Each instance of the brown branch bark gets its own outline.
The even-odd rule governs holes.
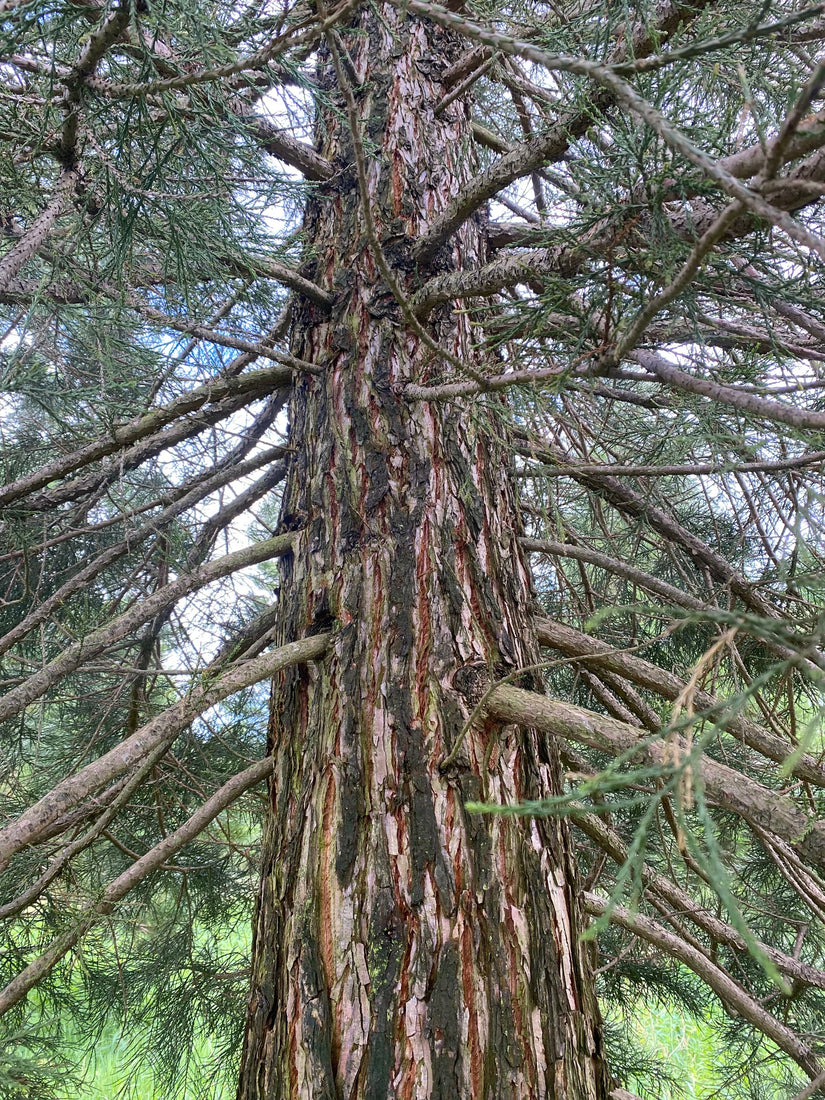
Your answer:
[[[291,550],[295,536],[290,533],[256,543],[185,573],[85,636],[82,640],[67,647],[60,655],[21,684],[0,697],[0,722],[17,713],[41,696],[64,677],[134,631],[138,626],[163,613],[182,597],[238,570],[283,555]]]
[[[182,825],[134,863],[106,887],[100,900],[67,931],[53,940],[47,949],[12,980],[0,993],[0,1016],[22,1000],[27,994],[81,938],[97,921],[111,913],[118,902],[150,874],[164,865],[170,857],[195,838],[227,807],[248,789],[271,774],[273,766],[272,758],[258,762],[232,778],[222,787]]]
[[[604,899],[592,893],[586,893],[584,899],[586,909],[595,916],[607,915],[609,919],[693,970],[714,992],[724,1004],[772,1040],[800,1066],[814,1080],[824,1071],[811,1047],[800,1039],[794,1031],[775,1017],[753,998],[723,969],[679,936],[669,932],[656,922],[641,913],[633,913],[621,906],[612,906]]]
[[[611,755],[632,752],[643,762],[659,767],[667,767],[669,759],[662,741],[642,741],[638,728],[596,713],[505,684],[500,684],[493,689],[487,701],[487,712],[501,721],[533,727],[543,732],[587,745]],[[803,857],[825,869],[825,823],[809,817],[786,796],[770,790],[734,769],[705,756],[696,765],[695,771],[709,802],[736,814],[755,827],[777,835]],[[687,759],[689,753],[682,737],[674,739],[681,759]]]
[[[415,308],[424,316],[440,302],[464,297],[485,296],[521,283],[536,287],[548,274],[563,276],[580,271],[588,260],[605,253],[618,233],[615,212],[611,212],[610,223],[589,232],[584,242],[571,246],[567,238],[558,241],[559,233],[548,228],[490,223],[487,232],[490,248],[533,246],[534,250],[498,259],[475,270],[451,273],[429,281],[414,299]],[[825,153],[817,152],[781,180],[767,182],[762,185],[764,195],[777,210],[793,211],[817,201],[821,196],[819,191],[811,192],[810,184],[825,182]],[[706,200],[697,200],[685,211],[668,214],[675,234],[691,242],[708,231],[719,216],[718,208]],[[782,147],[781,158],[785,164],[817,149],[825,142],[825,111],[808,119]],[[758,144],[718,161],[719,168],[733,179],[748,180],[759,174],[764,166],[764,151]],[[725,229],[722,239],[732,239],[753,231],[760,223],[748,212],[732,219]],[[628,204],[628,216],[637,217],[640,196],[634,195]],[[663,198],[685,200],[684,190]],[[641,243],[644,238],[644,226],[638,226],[635,235]],[[517,150],[509,150],[513,158]]]
[[[194,544],[187,557],[187,567],[193,568],[204,560],[210,551],[220,532],[226,530],[233,520],[244,514],[258,501],[284,480],[287,470],[287,462],[276,463],[251,485],[234,499],[223,507],[203,525]]]
[[[538,458],[551,464],[570,470],[570,476],[623,513],[642,520],[664,538],[686,552],[697,565],[706,567],[715,579],[727,585],[746,607],[764,617],[774,619],[779,617],[779,611],[756,590],[754,586],[722,556],[686,528],[662,508],[652,503],[611,475],[585,475],[574,473],[575,467],[560,452],[546,444],[535,446],[528,443],[520,446],[519,451],[527,457]],[[778,644],[773,650],[789,659],[797,660],[799,655]],[[818,663],[818,659],[815,655],[810,658]]]
[[[247,276],[265,277],[281,283],[324,309],[331,308],[335,296],[304,276],[298,271],[276,260],[258,253],[249,253],[248,255],[220,257],[232,270]]]
[[[622,578],[659,597],[669,604],[697,611],[708,611],[708,604],[684,591],[621,560],[577,544],[557,542],[553,540],[525,538],[519,541],[527,551],[569,558],[591,564]]]
[[[51,199],[21,238],[7,254],[0,261],[0,293],[5,291],[28,261],[34,257],[42,246],[77,185],[78,176],[75,167],[63,169],[59,176]]]
[[[207,405],[217,405],[222,399],[268,392],[288,384],[292,372],[283,366],[268,368],[236,377],[226,375],[212,379],[166,404],[130,421],[114,427],[109,435],[89,443],[25,476],[0,488],[0,507],[5,507],[54,481],[112,453],[154,434],[167,425]]]
[[[696,394],[737,409],[741,412],[798,429],[822,430],[825,426],[825,413],[795,407],[768,397],[761,397],[734,387],[721,384],[707,378],[700,378],[671,364],[658,353],[648,350],[639,350],[633,353],[633,359],[661,380],[676,389]]]
[[[90,795],[99,787],[140,763],[147,755],[163,744],[170,744],[181,730],[212,706],[233,694],[294,664],[318,660],[325,652],[330,640],[330,634],[318,634],[282,646],[261,656],[222,669],[206,668],[201,678],[203,686],[195,689],[111,750],[65,779],[0,832],[0,868],[4,867],[11,856],[36,840],[57,819]]]
[[[602,475],[640,477],[695,476],[778,472],[792,470],[801,470],[825,463],[825,451],[812,451],[791,458],[737,463],[717,462],[701,462],[669,465],[643,464],[630,464],[582,463],[568,468],[544,467],[541,472],[546,477],[569,477],[572,473]]]
[[[500,257],[474,270],[448,273],[427,282],[414,298],[414,307],[423,317],[442,301],[487,295],[522,283],[540,290],[541,280],[551,275],[565,277],[580,271],[588,261],[605,254],[622,230],[613,211],[609,222],[590,231],[583,242],[570,246],[569,236],[549,228],[490,223],[487,232],[490,247],[496,249],[522,246],[525,251]],[[796,167],[787,177],[762,184],[763,193],[777,211],[796,211],[819,200],[822,190],[811,191],[811,185],[825,183],[825,152],[820,150]],[[704,199],[695,200],[682,211],[667,213],[672,231],[683,240],[692,242],[709,231],[719,216],[719,207]],[[718,168],[733,179],[749,180],[758,173],[765,159],[760,145],[718,161]],[[783,148],[784,163],[825,142],[825,112],[822,112]],[[730,219],[720,239],[731,240],[753,231],[760,224],[751,211]],[[645,226],[638,224],[630,241],[645,245]],[[628,202],[628,217],[638,217],[638,195]],[[684,193],[672,196],[684,201]]]
[[[142,527],[128,531],[128,536],[107,548],[87,563],[0,638],[0,655],[7,652],[33,629],[46,620],[76,592],[81,590],[105,569],[151,536],[161,531],[176,517],[209,494],[237,478],[248,475],[265,462],[271,462],[283,457],[285,448],[277,447],[268,450],[261,458],[220,471],[211,477],[203,480],[157,514],[152,516]],[[227,515],[227,508],[222,510],[208,522],[210,531],[217,529],[222,522],[230,522],[235,512]],[[280,465],[273,468],[268,477],[267,487],[271,487],[275,479],[283,476],[284,468]]]
[[[253,135],[264,151],[300,171],[309,181],[324,181],[332,178],[335,170],[331,163],[319,154],[310,146],[295,139],[287,132],[260,116],[245,116]]]
[[[61,850],[50,862],[41,875],[26,888],[22,893],[0,908],[0,920],[6,920],[18,914],[37,900],[74,857],[87,848],[103,833],[129,799],[166,752],[168,748],[163,744],[147,757],[134,771],[116,783],[112,797],[106,797],[109,792],[74,811],[60,818],[38,838],[40,843],[91,817],[97,817],[88,829]]]
[[[117,454],[82,476],[69,479],[61,484],[25,498],[25,502],[16,506],[22,513],[29,514],[46,511],[63,504],[92,496],[111,484],[124,474],[163,452],[219,423],[264,395],[259,393],[250,394],[242,392],[215,404],[206,406]]]
[[[585,132],[595,117],[616,102],[615,93],[603,86],[594,92],[586,109],[571,112],[559,119],[552,129],[521,143],[471,180],[440,216],[436,217],[415,247],[418,259],[425,263],[449,236],[481,205],[515,180],[540,168],[549,161],[560,159],[569,147],[570,143]],[[694,0],[693,3],[666,2],[660,5],[658,24],[653,33],[647,28],[640,28],[634,37],[632,55],[637,58],[653,52],[654,44],[658,48],[681,27],[695,19],[710,0]],[[627,57],[627,46],[620,46],[606,64],[616,63]],[[432,14],[432,5],[421,4],[421,14]],[[503,44],[497,41],[482,43],[495,48]]]
[[[687,686],[678,676],[633,654],[622,652],[595,638],[549,619],[541,618],[535,621],[540,643],[568,656],[581,658],[588,666],[613,672],[670,701],[680,698]],[[734,704],[697,688],[691,695],[695,709],[712,722],[716,714],[722,728],[768,759],[781,764],[794,752],[794,745],[731,708]],[[795,763],[791,774],[825,788],[825,768],[808,754],[804,754]]]
[[[483,47],[478,47],[471,50],[446,70],[441,77],[441,84],[446,89],[452,88],[475,69],[486,61],[490,55],[490,49]]]
[[[652,892],[672,907],[675,916],[688,919],[718,944],[723,944],[739,952],[746,953],[749,949],[743,936],[734,928],[698,903],[695,899],[672,880],[658,873],[643,863],[638,872],[647,892]],[[628,849],[622,838],[597,815],[577,812],[574,821],[575,827],[580,829],[588,836],[620,867],[628,860]],[[814,988],[825,989],[825,972],[757,940],[755,945],[777,968],[784,975],[792,980]]]
[[[566,266],[560,249],[546,249],[539,252],[531,251],[508,253],[477,269],[452,272],[430,279],[411,301],[415,315],[424,320],[437,305],[457,298],[492,295],[503,288],[520,284],[526,284],[541,290],[541,278],[551,275],[570,275],[577,269],[572,265]]]

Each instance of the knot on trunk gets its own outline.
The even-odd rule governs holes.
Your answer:
[[[473,662],[463,666],[456,671],[453,677],[453,685],[471,709],[475,708],[489,689],[492,682],[491,670],[485,662]]]

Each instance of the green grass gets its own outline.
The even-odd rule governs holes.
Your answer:
[[[808,1080],[800,1073],[789,1072],[787,1060],[770,1041],[765,1040],[760,1054],[746,1069],[733,1075],[726,1063],[724,1044],[716,1026],[724,1020],[721,1007],[713,1007],[707,1020],[699,1020],[673,1007],[645,1005],[640,1002],[624,1010],[623,1022],[627,1024],[630,1041],[637,1044],[638,1052],[658,1061],[670,1079],[638,1080],[630,1074],[625,1086],[648,1100],[737,1100],[757,1096],[762,1100],[783,1100],[799,1091]]]
[[[661,1063],[675,1083],[660,1079],[655,1086],[655,1100],[708,1100],[716,1096],[737,1096],[737,1082],[726,1082],[718,1070],[720,1063],[719,1040],[711,1023],[696,1020],[672,1008],[646,1006],[640,1003],[627,1011],[625,1018],[631,1037],[638,1045],[639,1050]],[[149,1069],[141,1070],[130,1063],[129,1036],[118,1031],[104,1035],[96,1046],[94,1057],[88,1064],[85,1085],[63,1093],[64,1100],[118,1100],[127,1096],[132,1100],[193,1100],[195,1092],[184,1089],[173,1095],[161,1088],[156,1088]],[[233,1100],[235,1093],[232,1083],[222,1087],[216,1083],[208,1093],[209,1100]],[[216,1051],[209,1039],[204,1037],[198,1044],[196,1055],[198,1062],[207,1064]],[[652,1097],[651,1080],[637,1080],[630,1076],[626,1087],[644,1097]],[[746,1095],[747,1089],[743,1087],[739,1095]]]
[[[719,1058],[712,1027],[670,1009],[657,1009],[640,1005],[627,1015],[630,1031],[641,1049],[661,1062],[678,1084],[673,1086],[661,1080],[656,1087],[656,1100],[705,1100],[717,1090],[721,1083],[715,1071]],[[147,1071],[137,1072],[129,1066],[128,1036],[113,1033],[105,1036],[97,1046],[94,1063],[90,1065],[86,1086],[80,1093],[66,1094],[65,1100],[117,1100],[123,1093],[137,1100],[173,1100],[167,1092],[155,1089],[151,1076]],[[228,1086],[210,1094],[210,1100],[232,1100],[235,1090]],[[626,1087],[651,1096],[650,1082],[635,1081],[632,1077]],[[208,1058],[214,1052],[208,1040],[203,1040],[197,1052],[198,1056]],[[190,1100],[190,1096],[182,1091],[174,1100]]]

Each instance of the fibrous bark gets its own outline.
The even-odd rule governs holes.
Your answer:
[[[569,838],[562,822],[469,817],[463,804],[475,798],[507,803],[560,791],[561,777],[553,746],[533,733],[484,720],[466,725],[491,678],[538,661],[529,578],[519,545],[510,468],[492,420],[445,405],[405,401],[405,385],[430,382],[439,363],[406,324],[368,245],[353,167],[353,146],[330,65],[322,54],[319,76],[331,103],[319,119],[320,154],[337,168],[309,204],[304,225],[319,284],[336,292],[336,303],[327,315],[306,301],[295,313],[292,352],[325,368],[296,381],[290,407],[293,460],[282,507],[281,528],[300,532],[282,571],[282,639],[334,631],[327,660],[275,680],[270,735],[275,762],[255,935],[252,990],[239,1096],[244,1100],[417,1097],[601,1100],[609,1093],[587,949],[583,946]],[[411,296],[428,275],[484,260],[482,225],[470,218],[428,272],[417,273],[410,249],[473,172],[469,106],[463,98],[434,114],[445,90],[440,77],[462,58],[462,44],[451,34],[387,5],[365,10],[340,39],[349,51],[364,142],[372,154],[368,168],[371,209],[396,281]],[[431,333],[452,355],[474,364],[471,325],[442,306],[431,317]]]

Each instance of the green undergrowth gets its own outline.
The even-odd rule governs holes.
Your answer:
[[[659,1063],[666,1072],[657,1080],[658,1100],[702,1100],[713,1095],[720,1083],[714,1068],[718,1063],[715,1037],[711,1026],[674,1009],[660,1009],[640,1005],[633,1008],[631,1018],[627,1020],[629,1034],[638,1041],[640,1052]],[[651,1096],[651,1082],[647,1075],[637,1079],[635,1075],[630,1075],[627,1087],[644,1096]]]
[[[110,1019],[92,1045],[77,1020],[64,1016],[60,1030],[67,1050],[86,1051],[76,1079],[56,1094],[59,1100],[234,1100],[238,1044],[230,1042],[217,1019],[215,1032],[209,1030],[208,1013],[198,1012],[191,1020],[175,1008],[185,984],[186,968],[170,974],[167,989],[159,988],[124,1011],[124,1004],[112,1004]],[[194,962],[207,955],[217,939],[229,965],[237,966],[248,956],[251,945],[251,925],[245,921],[225,926],[216,937],[211,930],[194,927],[192,941]],[[127,1005],[135,993],[125,972],[122,998]],[[163,1018],[168,1026],[161,1033],[156,1030],[158,1018]],[[168,1003],[157,1003],[170,995],[172,983],[177,987]],[[169,1059],[173,1057],[176,1071],[169,1072]]]
[[[625,1085],[645,1100],[712,1100],[718,1097],[746,1097],[749,1093],[746,1084],[729,1082],[719,1070],[721,1063],[718,1037],[711,1024],[696,1020],[676,1010],[639,1005],[627,1010],[622,1025],[636,1042],[638,1055],[648,1069],[637,1079],[631,1074]],[[103,1036],[88,1067],[86,1081],[80,1092],[65,1093],[65,1100],[118,1100],[122,1095],[138,1100],[190,1100],[194,1094],[185,1090],[173,1096],[154,1087],[151,1075],[129,1065],[129,1035],[112,1032]],[[235,1091],[228,1085],[216,1082],[213,1090],[204,1094],[211,1100],[231,1100]],[[205,1036],[198,1044],[197,1060],[205,1065],[218,1053]]]

